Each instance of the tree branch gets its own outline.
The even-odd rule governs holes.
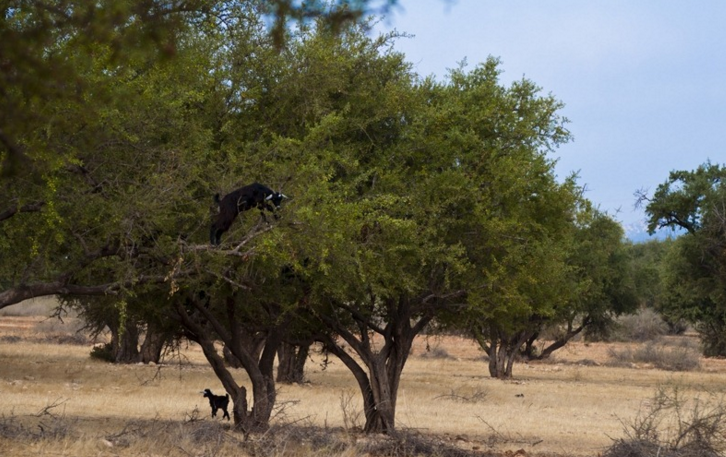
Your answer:
[[[94,285],[81,285],[69,283],[67,279],[63,278],[48,282],[22,285],[5,290],[0,293],[0,309],[19,303],[25,300],[44,296],[59,295],[115,295],[123,289],[142,284],[158,283],[159,284],[163,283],[169,278],[164,276],[146,276],[142,275],[133,279]]]
[[[0,213],[0,222],[8,219],[12,217],[16,214],[22,212],[39,212],[45,204],[44,202],[36,202],[32,203],[29,203],[20,207],[14,205],[4,211]]]

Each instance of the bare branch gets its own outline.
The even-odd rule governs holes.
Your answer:
[[[34,417],[41,417],[47,415],[54,417],[55,415],[51,411],[51,410],[60,406],[66,403],[68,399],[61,400],[59,397],[58,399],[42,408]]]
[[[643,188],[642,188],[635,191],[633,195],[636,197],[636,201],[634,205],[634,209],[639,209],[651,201],[648,195],[648,190]]]

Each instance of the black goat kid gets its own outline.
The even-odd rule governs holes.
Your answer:
[[[239,213],[256,207],[259,208],[264,219],[263,210],[273,212],[280,207],[282,199],[287,198],[284,194],[272,191],[270,188],[258,183],[254,183],[249,185],[242,187],[226,195],[221,200],[218,193],[214,197],[214,201],[219,205],[219,213],[210,230],[210,240],[211,244],[216,245],[220,244],[222,234],[228,230]]]
[[[212,409],[212,417],[216,417],[216,412],[220,409],[224,412],[223,417],[229,420],[230,418],[227,408],[229,403],[229,395],[222,396],[214,395],[210,389],[206,389],[202,392],[204,397],[208,398]]]

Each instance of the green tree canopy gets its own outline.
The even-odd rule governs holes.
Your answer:
[[[80,300],[87,312],[111,309],[197,342],[233,402],[235,424],[246,431],[266,428],[276,399],[272,362],[281,343],[303,333],[322,342],[349,367],[362,392],[367,431],[394,432],[398,386],[414,337],[435,321],[449,324],[474,317],[485,324],[490,346],[513,345],[544,322],[602,309],[619,272],[601,266],[617,257],[617,232],[609,219],[579,210],[586,205],[573,178],[558,183],[548,153],[570,139],[560,102],[526,79],[503,86],[498,61],[492,58],[470,70],[457,68],[444,83],[418,77],[394,47],[396,33],[372,38],[368,22],[336,22],[328,16],[286,30],[282,42],[268,27],[269,16],[301,18],[321,14],[322,3],[258,2],[185,3],[172,12],[163,39],[154,40],[154,21],[132,9],[120,8],[116,25],[111,1],[95,14],[113,33],[106,39],[82,37],[84,22],[63,23],[33,55],[44,69],[54,68],[46,56],[61,56],[63,78],[79,82],[78,90],[33,97],[34,89],[17,88],[10,102],[36,116],[21,126],[9,118],[0,127],[12,133],[3,161],[30,160],[32,173],[10,173],[1,183],[1,229],[0,308],[37,295],[103,295],[103,300]],[[276,217],[263,219],[255,209],[241,213],[218,247],[207,244],[214,193],[224,194],[257,180],[290,196]],[[42,17],[57,17],[55,9],[5,10],[4,25],[23,34]],[[249,376],[253,396],[224,362],[217,344],[221,342]],[[115,47],[116,34],[140,45]],[[332,5],[361,8],[372,3],[340,1]],[[97,7],[70,8],[71,17]],[[173,43],[173,52],[166,57],[164,43]],[[159,3],[141,2],[154,13]]]
[[[646,211],[650,218],[649,227],[651,233],[658,228],[668,228],[687,232],[676,240],[667,258],[664,285],[664,312],[672,319],[685,318],[695,323],[700,334],[706,355],[726,355],[726,168],[720,165],[707,162],[692,171],[672,171],[667,181],[658,186],[652,198],[642,197],[647,202]]]

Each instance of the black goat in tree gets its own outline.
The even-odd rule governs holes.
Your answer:
[[[287,198],[284,194],[272,191],[271,189],[259,183],[254,183],[249,185],[242,187],[226,195],[221,200],[219,194],[214,195],[214,201],[219,205],[219,213],[216,220],[212,224],[210,232],[210,242],[214,245],[219,245],[221,241],[221,237],[229,228],[239,213],[254,208],[259,208],[264,219],[264,209],[273,213],[279,208],[283,198]]]
[[[222,396],[214,395],[209,388],[201,392],[205,398],[208,398],[212,409],[212,417],[216,417],[216,412],[220,409],[224,412],[223,417],[224,418],[231,420],[227,409],[229,402],[229,395]]]

